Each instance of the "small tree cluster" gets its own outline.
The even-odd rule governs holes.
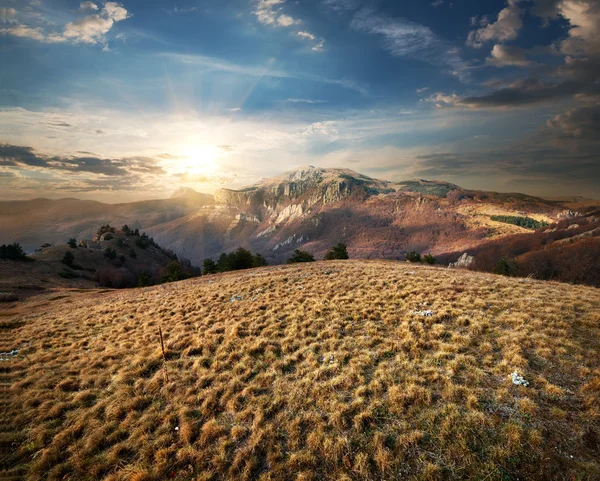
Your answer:
[[[61,262],[66,265],[70,267],[74,265],[75,256],[74,255],[71,251],[67,251],[64,255]]]
[[[260,254],[252,254],[249,250],[239,247],[237,250],[229,253],[222,253],[219,257],[216,263],[211,259],[205,259],[203,263],[203,269],[205,274],[211,274],[219,272],[225,272],[267,266],[268,264],[267,260]]]
[[[309,262],[314,262],[315,260],[313,255],[308,252],[297,249],[296,249],[293,254],[291,258],[287,260],[288,265],[289,264]]]
[[[70,238],[67,243],[71,248],[77,248],[77,242],[75,238]]]
[[[427,254],[422,257],[417,251],[412,251],[406,254],[406,260],[413,263],[423,263],[423,262],[428,264],[433,265],[437,263],[437,259],[433,256],[431,254]]]
[[[26,254],[21,245],[17,243],[9,244],[8,245],[4,244],[0,246],[0,259],[15,260],[23,260],[27,259]]]
[[[324,260],[342,260],[349,259],[349,257],[346,244],[342,243],[338,243],[329,250],[325,255]]]
[[[106,247],[106,248],[104,251],[104,256],[110,260],[112,260],[116,258],[117,256],[117,254],[116,250],[110,247]]]
[[[528,229],[535,230],[549,225],[545,222],[541,222],[529,217],[516,216],[500,215],[490,215],[491,220],[515,225]]]

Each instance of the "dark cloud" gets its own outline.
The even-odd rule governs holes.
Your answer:
[[[590,106],[570,110],[547,121],[547,126],[560,136],[564,137],[589,141],[596,143],[600,142],[600,105]]]
[[[59,170],[94,174],[112,177],[120,176],[125,177],[141,174],[166,174],[155,159],[147,157],[132,157],[117,159],[104,159],[87,152],[78,152],[86,155],[80,156],[49,156],[36,153],[33,148],[3,144],[0,148],[0,165],[7,166],[21,166],[42,168],[52,170]]]

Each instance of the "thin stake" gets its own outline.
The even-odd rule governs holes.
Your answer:
[[[166,367],[166,357],[162,332],[161,326],[159,326],[159,333],[163,358],[163,367],[166,381],[168,384],[169,380],[168,375]]]

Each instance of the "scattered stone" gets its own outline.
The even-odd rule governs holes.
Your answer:
[[[238,295],[235,295],[231,297],[230,302],[232,303],[238,301],[242,301],[243,299],[243,297]]]
[[[420,311],[413,311],[412,314],[415,315],[425,317],[430,317],[434,315],[433,311],[429,310],[422,310]]]
[[[522,386],[527,387],[529,386],[529,382],[525,380],[523,376],[519,375],[517,371],[514,371],[511,375],[512,380],[513,384]]]

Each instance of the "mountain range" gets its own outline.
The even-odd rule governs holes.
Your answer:
[[[119,204],[111,204],[75,199],[12,201],[0,202],[0,243],[19,242],[29,252],[46,243],[64,243],[68,238],[91,239],[99,225],[108,224],[119,227],[124,224],[148,233],[162,246],[199,265],[202,260],[242,246],[264,255],[270,263],[283,262],[294,249],[300,248],[320,257],[336,242],[347,243],[351,258],[402,258],[407,251],[435,254],[468,250],[497,237],[528,232],[526,228],[494,220],[491,216],[524,216],[541,223],[550,223],[575,214],[569,210],[573,202],[583,203],[582,199],[548,200],[523,194],[505,194],[468,190],[447,182],[422,180],[397,182],[375,179],[348,169],[327,169],[306,165],[291,172],[261,181],[242,190],[220,189],[213,195],[199,193],[189,188],[179,189],[168,199]]]

